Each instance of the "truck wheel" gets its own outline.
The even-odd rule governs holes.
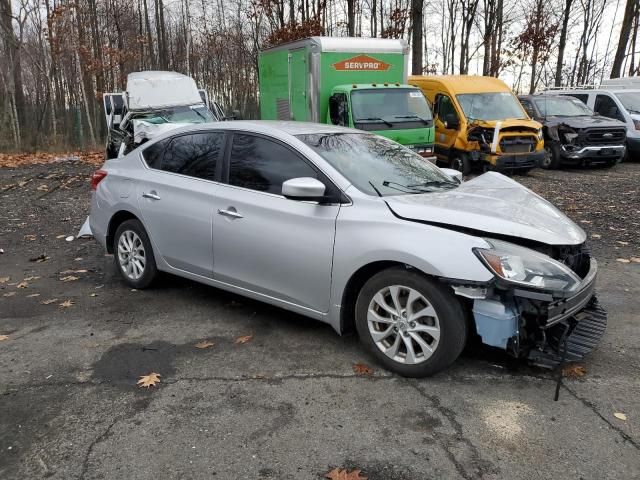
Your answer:
[[[432,375],[446,368],[456,360],[464,348],[467,337],[467,326],[463,309],[458,299],[443,286],[414,271],[396,267],[384,270],[373,276],[361,289],[356,304],[355,321],[360,340],[385,368],[406,377],[423,377]]]
[[[560,146],[554,144],[550,145],[544,145],[545,153],[540,166],[545,169],[557,169],[560,164]]]
[[[460,155],[458,154],[451,159],[450,164],[450,168],[460,171],[464,175],[468,175],[471,171],[471,164],[469,158],[465,155]]]

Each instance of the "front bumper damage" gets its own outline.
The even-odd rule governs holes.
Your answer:
[[[526,359],[533,364],[552,369],[562,362],[563,358],[567,361],[578,361],[594,349],[601,339],[606,329],[607,317],[606,311],[599,305],[595,292],[595,286],[597,274],[597,262],[590,258],[588,271],[584,277],[578,289],[568,295],[557,292],[545,292],[516,287],[498,282],[488,286],[476,286],[452,285],[455,293],[473,301],[472,311],[477,333],[484,344],[504,349],[513,356]]]

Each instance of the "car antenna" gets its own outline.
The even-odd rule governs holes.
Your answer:
[[[375,186],[372,181],[367,182],[369,183],[379,197],[382,198],[383,196],[379,190]]]

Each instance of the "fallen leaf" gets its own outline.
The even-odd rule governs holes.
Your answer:
[[[28,282],[24,281],[17,284],[17,288],[21,289],[28,288]]]
[[[325,478],[332,480],[366,480],[369,478],[361,475],[360,476],[361,470],[356,469],[349,472],[347,469],[336,468],[325,474]]]
[[[42,184],[37,187],[37,190],[42,191],[48,191],[48,186],[46,184]]]
[[[25,240],[34,241],[36,239],[36,235],[28,234],[30,235],[25,235],[24,238]]]
[[[630,263],[631,261],[629,259],[621,258],[617,258],[616,261],[622,263]]]
[[[30,262],[39,262],[37,263],[43,262],[51,258],[44,254],[41,254],[41,255],[29,259]]]
[[[592,234],[591,237],[595,239],[600,239],[601,237],[601,235],[599,234]]]
[[[0,335],[0,341],[8,340],[9,338],[9,336],[7,335]]]
[[[56,238],[57,239],[65,238],[67,236],[63,234],[61,235],[57,235]]]
[[[10,297],[15,296],[16,292],[8,292],[2,295],[5,297]]]
[[[25,282],[37,280],[41,278],[40,276],[31,276],[23,279]]]
[[[79,277],[78,277],[70,275],[69,276],[65,276],[60,278],[60,279],[62,282],[66,282],[75,281],[79,279]]]
[[[140,388],[145,387],[143,388],[148,388],[155,385],[160,382],[160,374],[153,372],[147,375],[141,376],[137,383]]]
[[[253,335],[243,335],[245,336],[240,336],[235,339],[234,343],[237,344],[244,344],[249,342],[253,339]]]
[[[195,344],[194,347],[200,349],[205,349],[210,347],[214,345],[214,343],[210,341],[206,340],[205,340]]]
[[[85,269],[74,270],[70,269],[70,270],[61,271],[60,274],[63,275],[74,273],[85,273],[88,271]]]
[[[566,366],[562,369],[562,373],[564,377],[573,378],[579,378],[583,377],[586,373],[586,369],[584,365],[578,364],[571,364]]]
[[[31,298],[40,296],[40,294],[39,293],[35,293],[33,294],[27,295],[27,298]]]
[[[615,412],[613,415],[617,418],[621,420],[625,421],[627,420],[627,416],[623,413],[619,412]]]
[[[75,302],[71,300],[66,300],[58,305],[60,305],[60,307],[65,308],[69,307],[75,304]]]
[[[625,245],[625,246],[630,244],[628,243],[630,242],[622,241],[616,241],[618,244]]]
[[[634,263],[640,263],[640,257],[633,257],[629,259],[631,260],[630,261]]]
[[[0,284],[2,284],[8,282],[10,279],[10,277],[0,277]]]
[[[53,303],[59,300],[56,298],[52,298],[54,299],[49,299],[42,302],[41,303],[45,305],[48,305]]]
[[[96,297],[99,295],[95,293],[92,293],[88,296],[92,297]]]
[[[370,367],[363,363],[355,363],[357,364],[353,364],[352,368],[355,374],[358,375],[367,375],[371,376],[373,374],[373,370]]]

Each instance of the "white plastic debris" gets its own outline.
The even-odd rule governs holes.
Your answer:
[[[93,237],[89,221],[89,217],[87,217],[85,221],[81,227],[76,237],[76,238],[80,239],[81,238],[89,238]]]
[[[74,240],[76,238],[72,235],[70,236],[68,236],[64,239],[68,242],[70,242]]]

